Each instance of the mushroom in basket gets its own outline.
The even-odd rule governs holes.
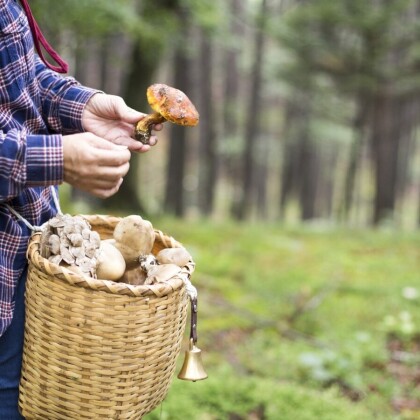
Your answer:
[[[152,126],[158,124],[168,121],[181,126],[197,126],[199,119],[199,115],[195,107],[186,95],[182,91],[164,84],[153,84],[147,90],[147,95],[148,103],[155,112],[148,115],[137,123],[135,129],[135,138],[144,144],[148,144],[150,139]]]

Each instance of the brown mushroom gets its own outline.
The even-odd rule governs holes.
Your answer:
[[[149,285],[167,281],[173,277],[181,273],[181,268],[175,264],[163,264],[161,265],[157,265],[153,266],[148,270],[146,278],[144,282],[145,285]]]
[[[155,112],[148,115],[137,123],[135,129],[135,138],[144,144],[148,144],[150,139],[152,126],[158,124],[168,121],[181,126],[197,126],[199,119],[199,115],[195,107],[186,95],[182,91],[164,84],[153,84],[147,90],[147,95],[148,103]]]
[[[143,285],[147,276],[147,275],[140,267],[136,267],[136,268],[129,270],[125,271],[124,275],[119,279],[119,282],[125,283],[133,285]]]

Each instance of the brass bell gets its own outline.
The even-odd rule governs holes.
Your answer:
[[[196,381],[206,379],[208,376],[204,369],[202,362],[201,354],[201,350],[195,346],[193,339],[191,337],[189,348],[185,353],[185,357],[183,365],[177,377],[183,380]]]
[[[177,377],[183,380],[196,381],[206,379],[208,376],[203,367],[201,355],[201,350],[196,346],[197,340],[197,316],[198,310],[197,297],[191,299],[191,313],[190,336],[189,349],[185,353],[185,357],[183,365]]]

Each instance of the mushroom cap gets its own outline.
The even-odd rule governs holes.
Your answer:
[[[164,84],[152,84],[147,90],[147,99],[152,109],[160,114],[167,120],[173,123],[184,126],[197,126],[199,119],[199,115],[195,107],[186,95],[182,91]]]

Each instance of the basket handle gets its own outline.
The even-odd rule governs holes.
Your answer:
[[[42,231],[42,226],[37,226],[33,225],[21,215],[13,207],[6,203],[3,204],[9,209],[9,211],[14,215],[27,226],[30,230],[34,232],[38,232]],[[52,197],[57,210],[57,214],[62,214],[61,208],[59,202],[59,201],[56,190],[54,186],[51,186],[50,190],[51,190]]]
[[[196,296],[192,298],[191,299],[191,315],[190,334],[190,338],[193,342],[193,344],[196,344],[198,339],[197,334],[198,304],[197,300],[197,296]]]

